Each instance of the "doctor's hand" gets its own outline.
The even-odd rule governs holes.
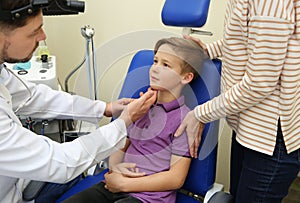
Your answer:
[[[203,130],[204,130],[205,124],[200,122],[195,116],[193,111],[190,111],[185,117],[181,124],[175,133],[175,137],[176,137],[180,136],[185,130],[188,137],[188,142],[190,150],[190,153],[192,157],[197,158],[197,153],[200,143]]]
[[[121,114],[119,118],[123,119],[127,127],[134,122],[147,113],[150,107],[155,103],[157,95],[157,91],[156,91],[149,89],[146,93],[142,94],[140,98],[133,100],[131,103],[127,105]]]
[[[111,116],[118,117],[120,115],[126,106],[127,105],[135,99],[127,98],[123,98],[118,100],[117,100],[113,102],[110,102],[106,104],[106,108],[104,114],[107,117],[113,117]]]
[[[132,178],[145,176],[147,174],[144,172],[139,172],[139,168],[136,168],[136,164],[134,163],[120,163],[111,167],[110,171],[113,172],[117,173],[121,173],[124,176],[130,177]]]

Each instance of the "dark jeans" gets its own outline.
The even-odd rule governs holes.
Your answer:
[[[231,159],[230,192],[234,197],[236,203],[280,203],[283,198],[287,195],[289,187],[297,175],[300,169],[300,151],[299,149],[289,154],[287,154],[286,148],[284,143],[280,125],[278,126],[277,138],[275,150],[272,157],[271,156],[254,151],[242,146],[236,141],[234,131],[232,137]]]
[[[44,186],[37,198],[35,199],[35,203],[55,203],[57,199],[61,196],[69,189],[82,179],[82,177],[81,175],[76,178],[64,184],[48,183]]]
[[[125,193],[113,193],[104,188],[105,184],[104,182],[101,182],[71,197],[64,201],[62,202],[65,203],[92,203],[96,202],[107,203],[141,203],[143,202]]]

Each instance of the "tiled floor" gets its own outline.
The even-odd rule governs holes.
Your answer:
[[[286,196],[282,202],[283,203],[300,203],[300,177],[298,176],[294,181],[290,188],[289,187],[289,192],[287,196]]]

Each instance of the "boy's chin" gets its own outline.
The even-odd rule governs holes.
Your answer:
[[[153,85],[150,84],[150,88],[154,91],[157,91],[161,89],[160,87]]]

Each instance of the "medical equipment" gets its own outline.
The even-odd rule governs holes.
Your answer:
[[[83,1],[73,0],[49,0],[49,6],[44,8],[43,9],[43,14],[46,15],[66,15],[77,14],[80,12],[84,12],[85,8],[85,4]],[[44,1],[46,0],[42,0]]]
[[[77,71],[85,64],[86,65],[86,69],[89,91],[89,95],[90,99],[95,100],[97,99],[97,72],[96,55],[96,51],[95,51],[93,38],[95,34],[95,30],[89,24],[81,28],[81,35],[85,38],[86,42],[86,50],[85,55],[81,63],[70,72],[67,76],[65,80],[65,91],[70,93],[69,91],[69,86],[68,84],[70,79],[74,74]],[[79,122],[72,120],[66,120],[63,124],[63,142],[72,140],[82,135],[87,134],[96,129],[97,126],[86,122],[80,121]],[[92,54],[90,54],[90,49],[92,50]],[[92,66],[91,63],[91,57],[92,59]]]
[[[85,38],[86,42],[86,49],[85,56],[81,63],[70,72],[67,76],[65,80],[65,91],[69,93],[69,87],[68,83],[70,78],[72,77],[74,73],[80,69],[85,62],[86,66],[86,69],[89,89],[90,99],[97,99],[97,71],[96,56],[96,52],[94,46],[94,42],[93,38],[95,34],[95,30],[89,25],[87,25],[81,28],[81,35]],[[92,51],[92,56],[91,56],[90,52],[90,48]],[[91,66],[91,61],[90,57],[92,57],[92,65]]]
[[[42,57],[38,56],[33,56],[30,61],[23,63],[10,64],[6,63],[6,66],[13,72],[16,77],[19,77],[24,80],[32,82],[38,84],[44,84],[52,88],[57,90],[58,89],[58,85],[56,75],[56,57],[51,55],[49,56],[43,55]]]
[[[84,12],[85,7],[85,3],[81,1],[73,0],[33,0],[27,5],[23,6],[23,7],[12,10],[8,10],[4,9],[0,6],[0,19],[3,20],[9,20],[13,21],[18,19],[22,19],[27,16],[29,16],[38,10],[42,8],[43,10],[43,14],[46,15],[60,15],[73,14],[77,14],[80,12]]]
[[[91,27],[88,25],[82,28],[81,29],[81,33],[84,38],[85,36],[86,42],[86,58],[85,56],[86,62],[86,69],[88,74],[89,88],[90,95],[90,99],[94,99],[97,100],[97,72],[96,57],[96,53],[95,51],[93,37],[95,33],[95,30]],[[90,49],[89,47],[91,43],[92,55],[92,65],[91,67],[90,58]],[[93,76],[93,80],[92,78]]]
[[[4,64],[5,69],[11,73],[15,77],[24,85],[28,92],[28,98],[17,107],[14,111],[18,116],[20,120],[24,127],[38,134],[47,136],[54,140],[61,142],[62,138],[61,127],[61,120],[46,120],[35,118],[36,119],[22,115],[18,111],[32,98],[32,93],[24,81],[28,81],[37,84],[43,84],[48,86],[58,91],[59,87],[56,76],[56,57],[50,54],[45,41],[44,44],[41,43],[31,60],[27,62],[21,63],[17,63],[13,64],[7,63]]]
[[[61,137],[60,132],[61,127],[60,121],[56,120],[50,120],[34,119],[22,115],[18,115],[18,111],[32,98],[32,93],[31,91],[24,81],[28,81],[32,82],[36,84],[44,84],[54,89],[58,89],[58,84],[56,76],[56,60],[55,56],[47,55],[45,53],[45,48],[43,45],[43,55],[38,50],[39,56],[33,56],[31,60],[27,62],[23,63],[19,63],[13,64],[5,63],[4,68],[8,71],[24,85],[28,92],[28,98],[17,107],[14,111],[19,117],[24,127],[25,127],[41,135],[46,135],[54,140],[61,141]]]

